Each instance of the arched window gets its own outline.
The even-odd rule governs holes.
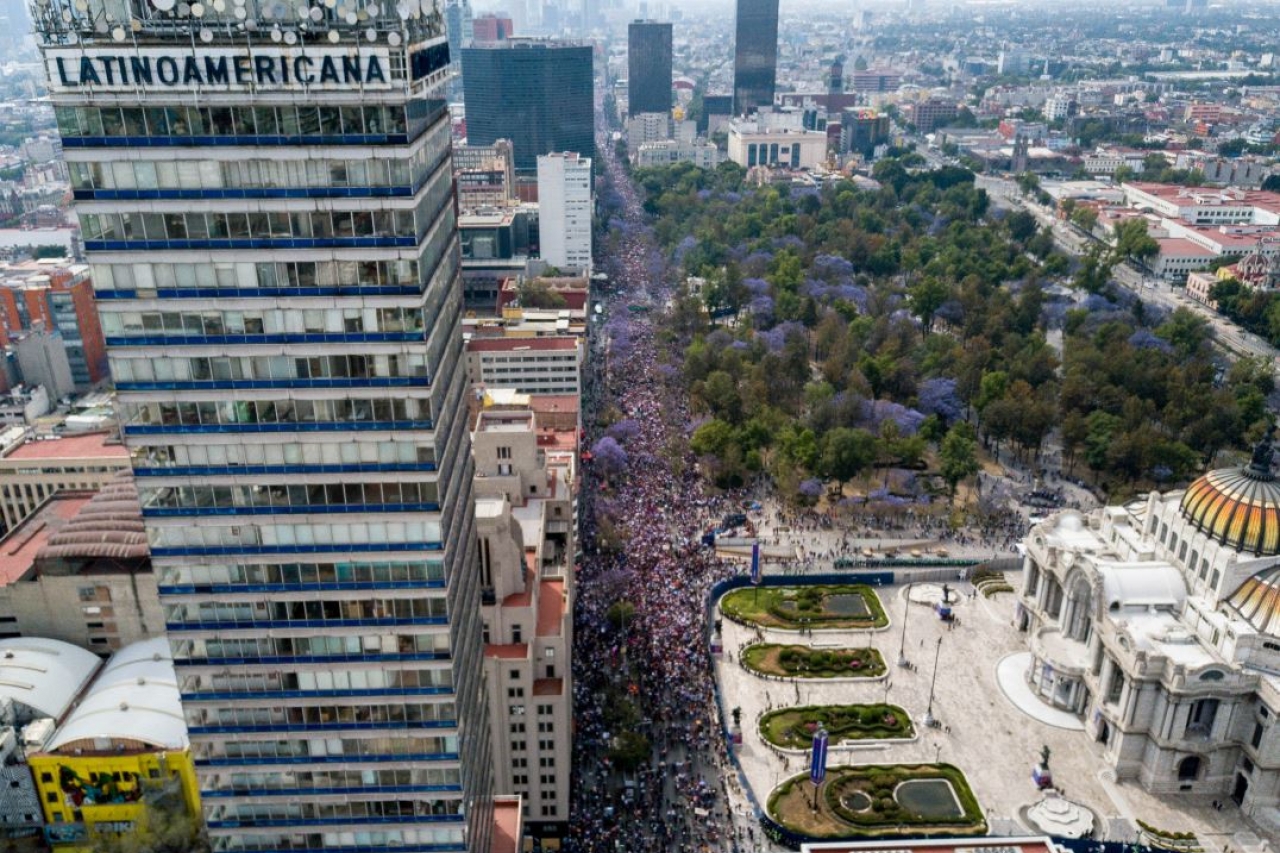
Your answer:
[[[1198,777],[1200,769],[1200,764],[1201,760],[1199,756],[1188,756],[1180,761],[1178,765],[1178,777],[1179,781],[1193,781]]]

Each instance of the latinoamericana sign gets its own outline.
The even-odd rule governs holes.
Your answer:
[[[121,92],[142,89],[228,91],[257,91],[315,89],[337,90],[386,89],[392,85],[388,49],[375,47],[353,48],[255,46],[231,48],[202,48],[188,52],[176,52],[171,48],[102,49],[48,48],[44,54],[52,90],[64,92],[83,91]]]

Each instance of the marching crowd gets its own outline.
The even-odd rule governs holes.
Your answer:
[[[707,498],[691,465],[678,474],[663,453],[671,434],[689,420],[685,401],[666,387],[658,370],[653,328],[645,317],[627,321],[627,357],[611,359],[593,406],[613,408],[639,427],[624,443],[631,465],[607,498],[594,501],[625,545],[611,553],[592,547],[597,518],[593,518],[591,495],[600,485],[588,465],[583,507],[586,556],[580,570],[575,616],[575,787],[567,849],[576,853],[598,853],[615,850],[692,853],[754,849],[759,829],[744,825],[735,829],[729,795],[728,754],[714,701],[704,604],[708,586],[741,570],[721,562],[700,541],[700,533],[729,506],[728,498]],[[626,239],[610,261],[614,318],[620,317],[626,298],[663,298],[651,267],[652,239],[629,181],[615,160],[609,159],[610,174],[625,202]],[[609,758],[619,732],[608,728],[619,719],[619,701],[638,707],[640,719],[630,724],[649,740],[648,755],[634,771]],[[634,607],[623,622],[610,617],[610,607],[622,600]]]

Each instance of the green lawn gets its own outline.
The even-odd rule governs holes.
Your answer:
[[[765,714],[760,723],[761,732],[766,741],[783,748],[809,749],[812,745],[812,738],[819,722],[826,726],[832,746],[848,740],[907,738],[913,735],[913,726],[906,712],[898,706],[883,704],[864,705],[838,705],[806,706],[781,709]]]
[[[817,630],[836,629],[879,628],[887,625],[888,621],[878,596],[872,587],[861,584],[842,585],[814,585],[739,589],[725,595],[720,602],[721,611],[728,618],[748,624],[796,630],[806,627]]]
[[[813,789],[806,773],[789,779],[770,794],[767,813],[776,821],[787,828],[816,837],[832,839],[867,837],[975,836],[984,834],[987,829],[982,810],[961,771],[949,763],[918,765],[871,765],[843,766],[830,769],[820,791],[820,809],[814,813],[811,803]]]
[[[873,648],[815,649],[801,645],[755,644],[743,651],[741,661],[745,667],[755,672],[783,677],[808,678],[859,677],[870,678],[884,675],[886,668],[880,652]]]

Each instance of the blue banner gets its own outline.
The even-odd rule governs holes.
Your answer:
[[[815,786],[820,785],[825,778],[829,736],[825,728],[820,725],[812,740],[811,764],[810,769],[810,779]]]
[[[760,548],[759,543],[755,542],[752,546],[751,559],[751,568],[750,575],[752,584],[758,585],[761,581]]]

